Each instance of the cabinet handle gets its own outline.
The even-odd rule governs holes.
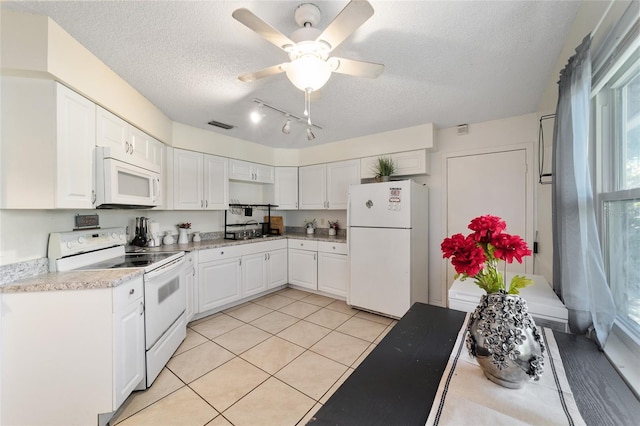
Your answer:
[[[298,207],[298,203],[296,200],[295,205],[296,210]]]
[[[144,304],[141,300],[140,305],[140,313],[141,317],[143,315],[145,310],[144,308]]]
[[[92,204],[95,204],[96,203],[97,195],[95,190],[92,190]]]
[[[195,277],[196,275],[196,271],[194,267],[193,269],[192,276]]]
[[[223,255],[224,255],[224,251],[221,251],[220,254]]]
[[[265,261],[268,260],[267,255],[267,253],[265,253],[264,258]]]
[[[240,257],[239,262],[239,266],[243,265],[242,264],[242,261]]]
[[[315,252],[314,255],[314,261],[318,260],[316,258],[317,254]]]
[[[270,260],[270,253],[268,253],[268,260]]]
[[[201,200],[201,208],[205,207],[204,206],[204,202],[205,201]]]
[[[129,145],[128,141],[125,141],[125,153],[127,153],[128,155],[129,151]]]
[[[205,200],[205,208],[208,208],[208,200]]]
[[[132,295],[135,293],[135,289],[131,288],[133,289],[130,289],[129,294]]]

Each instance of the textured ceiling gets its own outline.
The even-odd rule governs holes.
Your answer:
[[[358,78],[334,73],[327,84],[311,100],[312,119],[324,129],[315,131],[316,140],[307,141],[304,123],[294,123],[289,136],[280,132],[285,117],[266,109],[266,120],[256,126],[249,121],[248,114],[255,105],[251,99],[258,98],[278,108],[300,115],[304,105],[304,95],[281,74],[250,83],[240,82],[236,76],[288,61],[286,54],[232,18],[231,13],[241,6],[248,9],[287,36],[297,29],[293,14],[300,1],[3,1],[2,7],[49,16],[174,121],[274,147],[298,148],[433,122],[439,128],[509,117],[535,111],[545,89],[581,2],[571,1],[370,1],[376,14],[331,53],[336,56],[385,64],[384,73],[377,79]],[[314,1],[323,14],[318,27],[323,30],[348,2],[344,1]],[[206,125],[211,119],[237,126],[230,131]]]

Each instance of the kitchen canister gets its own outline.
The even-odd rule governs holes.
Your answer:
[[[165,234],[162,241],[164,245],[169,245],[174,244],[175,241],[172,235],[171,236],[171,231],[165,231]]]

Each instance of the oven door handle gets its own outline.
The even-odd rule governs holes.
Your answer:
[[[177,268],[185,262],[185,258],[181,257],[180,259],[177,259],[159,268],[145,274],[145,279],[152,279],[164,273],[173,268]]]

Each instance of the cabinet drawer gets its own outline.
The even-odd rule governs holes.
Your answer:
[[[242,250],[241,246],[228,246],[212,249],[203,250],[199,252],[199,262],[201,263],[210,261],[226,259],[236,257],[240,257],[242,254]]]
[[[287,243],[286,239],[280,239],[278,240],[266,241],[262,241],[251,243],[246,244],[241,246],[243,255],[248,255],[258,253],[271,251],[279,249],[283,249],[287,248]]]
[[[318,247],[318,242],[313,240],[306,240],[292,239],[288,239],[288,247],[297,249],[313,251],[317,251]]]
[[[320,252],[340,254],[347,254],[347,243],[328,242],[320,241],[318,244],[318,251]]]
[[[114,289],[114,298],[113,309],[114,313],[119,307],[125,306],[139,298],[143,298],[143,277],[141,276],[133,279],[119,286]]]

